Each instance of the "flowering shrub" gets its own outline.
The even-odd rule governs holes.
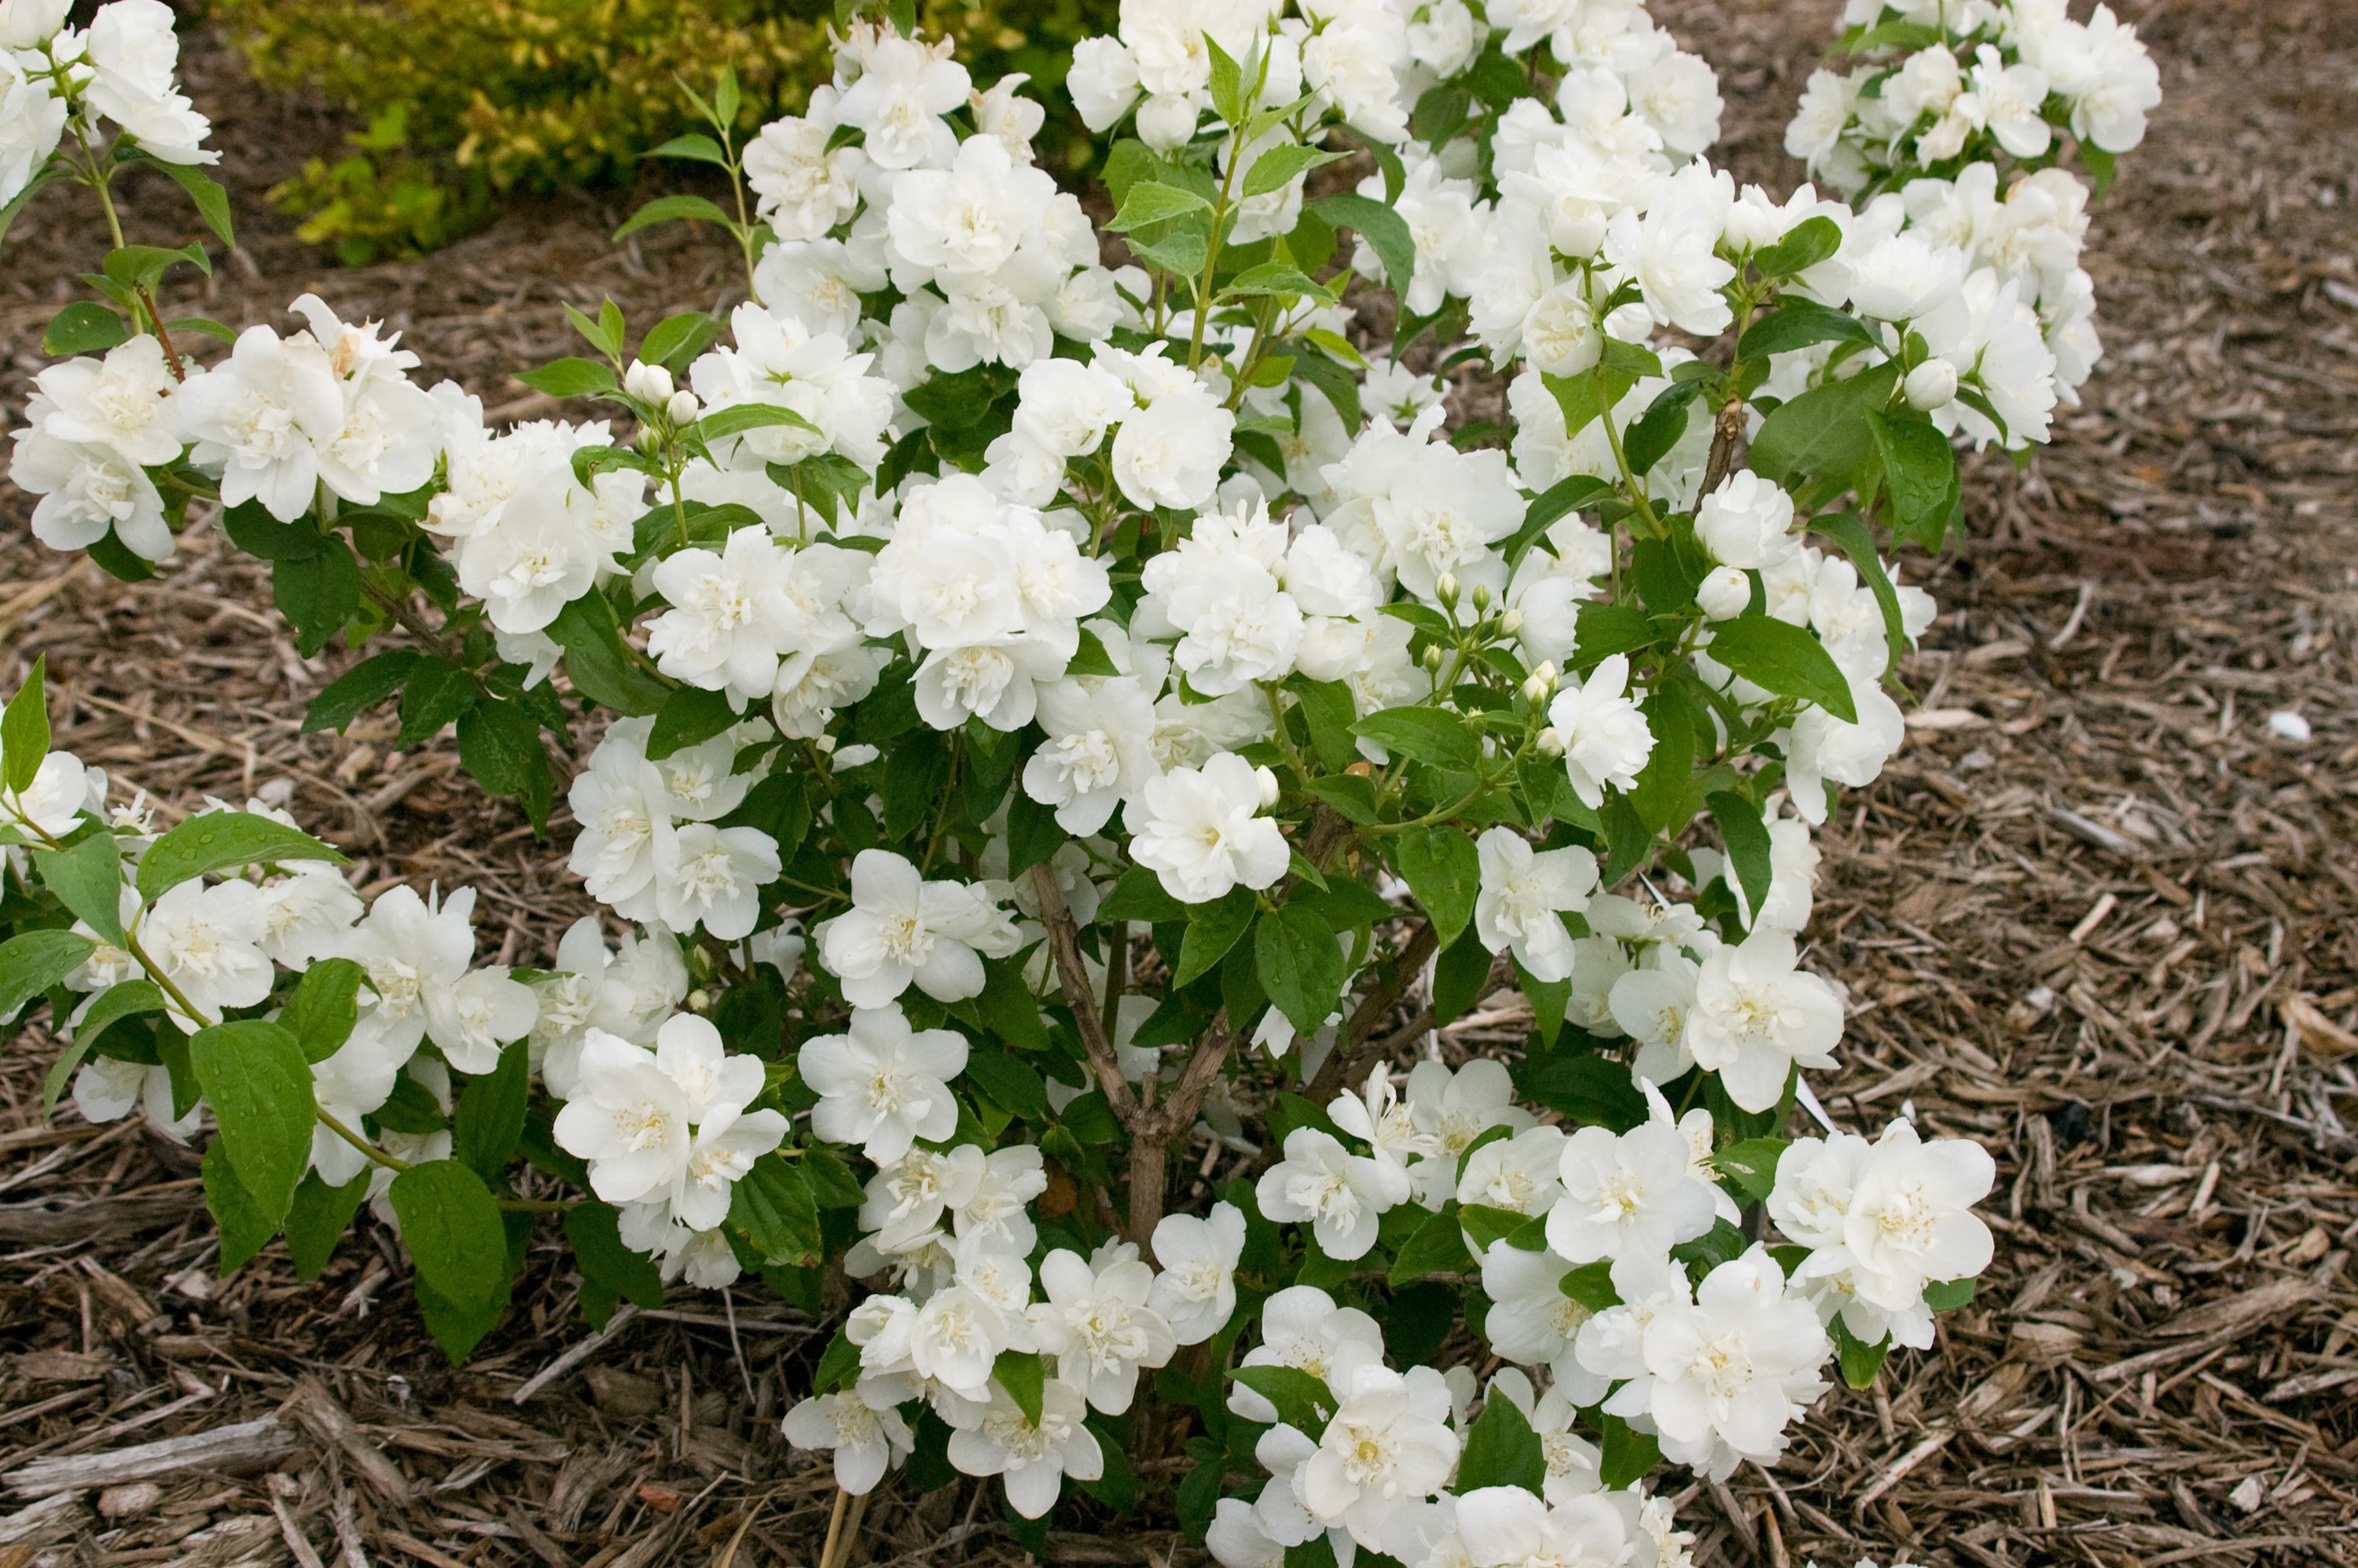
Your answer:
[[[692,119],[692,89],[710,89],[722,61],[732,61],[744,92],[743,126],[799,103],[830,67],[824,6],[756,0],[687,5],[669,0],[212,0],[206,10],[240,47],[257,79],[275,86],[313,88],[363,123],[342,157],[309,159],[300,173],[272,191],[272,200],[303,219],[302,238],[333,244],[347,264],[434,250],[489,223],[509,192],[634,182],[644,158]],[[1113,0],[1030,0],[1020,5],[932,2],[908,10],[925,27],[957,38],[965,58],[991,75],[1029,72],[1036,89],[1055,82],[1074,40],[1111,23]],[[1084,130],[1065,113],[1047,150],[1059,163],[1087,146]]]
[[[1923,1348],[1989,1260],[1990,1159],[1975,1143],[1838,1128],[1801,1076],[1838,1062],[1844,999],[1801,963],[1823,824],[1839,787],[1868,784],[1903,736],[1886,677],[1933,614],[1881,541],[1940,545],[1959,516],[1957,444],[2030,446],[2092,362],[2073,177],[2048,167],[2008,188],[1942,138],[1846,114],[1817,157],[1893,185],[1855,209],[1803,187],[1782,201],[1713,169],[1714,78],[1632,6],[1264,6],[1130,5],[1117,34],[1077,48],[1072,91],[1102,132],[1124,266],[1029,155],[1041,109],[891,27],[854,27],[808,109],[739,144],[730,78],[690,155],[730,172],[753,297],[727,319],[574,315],[590,351],[525,377],[609,418],[489,430],[473,398],[412,382],[413,355],[308,297],[200,368],[151,304],[159,269],[203,253],[114,252],[97,301],[61,314],[14,460],[42,540],[135,577],[168,559],[198,497],[272,576],[302,651],[374,647],[319,694],[310,729],[396,703],[404,746],[453,726],[466,770],[546,823],[565,753],[574,871],[627,935],[582,920],[545,974],[474,964],[471,893],[352,895],[330,849],[264,806],[209,806],[165,833],[48,740],[38,669],[0,725],[14,937],[0,948],[0,1016],[44,996],[70,1044],[49,1082],[96,1119],[141,1108],[170,1137],[217,1126],[203,1168],[227,1270],[284,1230],[298,1272],[318,1271],[366,1197],[409,1247],[425,1319],[455,1360],[497,1322],[534,1214],[561,1210],[589,1315],[751,1271],[814,1314],[849,1309],[785,1435],[832,1455],[843,1491],[999,1474],[1018,1521],[1042,1521],[1070,1480],[1117,1509],[1135,1498],[1132,1453],[1192,1456],[1174,1506],[1224,1564],[1682,1563],[1687,1540],[1645,1479],[1663,1461],[1714,1477],[1773,1459],[1833,1376],[1864,1387],[1894,1347]],[[18,31],[11,180],[107,181],[126,157],[200,158],[157,0],[113,0],[87,33]],[[2148,67],[2105,16],[2086,29],[2032,10],[1862,17],[1853,47],[1921,47],[1843,90],[1888,106],[1928,56],[1991,35],[2050,75],[2007,89],[2104,146],[2132,143]],[[1445,434],[1441,384],[1399,357],[1422,335],[1507,382],[1509,448]],[[1532,1020],[1519,1058],[1447,1063],[1433,1031],[1513,991]],[[1352,341],[1343,294],[1384,287],[1401,308],[1390,356]],[[1960,148],[2022,128],[1985,84]]]

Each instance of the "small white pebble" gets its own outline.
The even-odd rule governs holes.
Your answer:
[[[103,1517],[111,1521],[135,1518],[154,1509],[163,1495],[162,1487],[151,1480],[118,1486],[105,1489],[98,1500],[98,1509]]]
[[[2261,1506],[2266,1497],[2266,1487],[2260,1476],[2248,1476],[2230,1493],[2228,1500],[2245,1514],[2255,1512]]]
[[[2299,712],[2291,710],[2280,710],[2270,714],[2267,720],[2268,729],[2280,739],[2296,743],[2305,742],[2311,739],[2312,730],[2308,720]]]

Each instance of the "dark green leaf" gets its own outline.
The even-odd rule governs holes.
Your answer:
[[[1830,1333],[1837,1349],[1841,1373],[1845,1385],[1854,1390],[1865,1390],[1872,1386],[1892,1346],[1888,1334],[1877,1343],[1869,1344],[1854,1334],[1841,1316],[1837,1315],[1830,1325]]]
[[[708,199],[688,194],[676,194],[656,199],[637,209],[612,235],[612,240],[617,243],[644,229],[660,222],[677,221],[701,221],[714,222],[733,231],[734,224],[729,214]]]
[[[212,1025],[198,1032],[189,1042],[189,1061],[216,1119],[243,1187],[274,1229],[289,1209],[295,1188],[308,1165],[315,1116],[311,1071],[294,1036],[277,1023],[251,1019]]]
[[[1277,1409],[1279,1423],[1293,1426],[1314,1439],[1321,1434],[1339,1402],[1325,1382],[1309,1372],[1291,1366],[1238,1367],[1232,1374],[1234,1379],[1260,1394]]]
[[[795,1165],[775,1153],[763,1155],[734,1186],[729,1220],[768,1260],[802,1266],[819,1261],[826,1249],[818,1227],[817,1204],[807,1182]]]
[[[415,747],[432,738],[473,708],[480,694],[475,676],[463,666],[438,655],[427,655],[412,670],[399,704],[400,730],[394,743],[400,748]]]
[[[401,1224],[403,1240],[414,1261],[429,1327],[454,1365],[490,1330],[508,1301],[509,1253],[504,1227],[490,1191],[474,1170],[451,1158],[417,1164],[395,1175],[389,1188],[390,1200]]]
[[[363,1170],[341,1187],[330,1187],[314,1173],[306,1175],[297,1188],[285,1224],[289,1251],[298,1278],[307,1281],[317,1278],[331,1259],[335,1247],[351,1224],[370,1186],[370,1172]]]
[[[1388,1275],[1388,1283],[1397,1289],[1435,1273],[1466,1272],[1475,1266],[1466,1249],[1455,1200],[1424,1220],[1399,1250]]]
[[[51,743],[51,730],[45,706],[45,673],[46,654],[37,655],[25,682],[0,713],[0,784],[18,794],[31,786]]]
[[[1567,1050],[1531,1054],[1509,1068],[1521,1098],[1558,1110],[1570,1123],[1602,1125],[1620,1133],[1647,1120],[1648,1108],[1627,1066],[1595,1053]]]
[[[1475,738],[1463,718],[1431,708],[1401,706],[1371,713],[1353,726],[1354,732],[1383,746],[1390,752],[1439,767],[1470,773],[1477,764],[1480,753]]]
[[[1742,336],[1737,352],[1740,358],[1762,358],[1803,348],[1821,341],[1854,341],[1872,344],[1873,335],[1863,324],[1847,314],[1814,301],[1798,297],[1787,297],[1773,311],[1756,319]]]
[[[135,979],[120,982],[97,997],[74,1027],[72,1043],[52,1065],[45,1079],[42,1111],[45,1118],[53,1111],[77,1067],[114,1022],[127,1017],[165,1011],[163,992],[149,979]]]
[[[59,929],[41,929],[24,933],[0,945],[0,1023],[13,1020],[26,1004],[48,990],[88,958],[96,946],[90,938]]]
[[[1653,1435],[1634,1431],[1619,1416],[1601,1416],[1602,1430],[1600,1476],[1603,1486],[1613,1490],[1632,1487],[1660,1465],[1662,1457],[1658,1440]]]
[[[279,1217],[267,1214],[242,1184],[229,1155],[226,1140],[217,1140],[206,1150],[200,1167],[205,1203],[215,1222],[220,1243],[219,1276],[224,1278],[264,1248],[279,1229]]]
[[[638,357],[645,362],[674,367],[695,355],[717,338],[724,326],[719,318],[704,311],[687,311],[664,319],[647,332],[641,344]]]
[[[622,644],[611,606],[600,593],[589,593],[569,602],[546,630],[549,636],[567,650],[564,668],[576,691],[596,703],[628,717],[656,713],[673,688],[637,664]]]
[[[1750,614],[1715,624],[1709,656],[1736,675],[1769,691],[1815,703],[1846,723],[1857,723],[1857,712],[1847,677],[1815,637],[1807,630],[1763,614]]]
[[[1298,904],[1290,904],[1260,922],[1255,933],[1255,969],[1261,989],[1303,1035],[1315,1032],[1337,1008],[1348,973],[1348,962],[1325,918]]]
[[[1733,1142],[1714,1154],[1713,1162],[1724,1177],[1734,1184],[1749,1202],[1765,1202],[1774,1184],[1778,1162],[1789,1145],[1785,1139],[1761,1136]]]
[[[70,304],[50,319],[41,338],[42,351],[54,356],[103,353],[128,340],[130,333],[123,319],[114,309],[95,301],[83,300]]]
[[[124,884],[123,855],[113,833],[100,828],[60,851],[35,849],[30,857],[42,882],[68,910],[115,948],[129,946],[122,924],[121,901]]]
[[[1864,414],[1880,406],[1888,399],[1898,372],[1896,363],[1887,362],[1850,378],[1806,391],[1769,412],[1752,443],[1748,460],[1755,471],[1781,485],[1805,476],[1848,481],[1872,447],[1872,437]]]
[[[1023,1413],[1027,1421],[1036,1426],[1041,1419],[1045,1376],[1042,1358],[1036,1351],[1002,1350],[997,1356],[993,1368],[993,1377]]]
[[[151,903],[167,890],[194,877],[232,868],[303,861],[322,861],[337,865],[348,863],[342,854],[317,839],[267,817],[243,812],[208,812],[187,819],[151,845],[140,861],[136,883],[141,899]]]
[[[1895,535],[1935,552],[1941,547],[1950,518],[1960,500],[1960,477],[1954,451],[1947,437],[1926,417],[1911,414],[1887,416],[1871,410],[1866,416],[1882,467],[1884,488],[1889,498]]]
[[[1833,219],[1820,214],[1801,222],[1774,244],[1756,254],[1753,262],[1764,276],[1772,278],[1789,276],[1808,270],[1835,254],[1842,243],[1843,231]]]
[[[326,687],[310,704],[302,724],[305,733],[331,729],[341,730],[358,714],[398,692],[421,656],[414,650],[404,648],[386,651],[361,662]]]
[[[530,1074],[527,1044],[520,1040],[503,1050],[494,1072],[470,1079],[460,1098],[453,1126],[453,1156],[475,1170],[488,1184],[498,1180],[520,1141],[525,1121]]]
[[[1044,1083],[1038,1070],[1008,1054],[979,1049],[969,1054],[965,1075],[1002,1108],[1015,1114],[1036,1119],[1046,1117],[1048,1108]]]
[[[1764,907],[1773,878],[1770,852],[1770,839],[1758,807],[1747,797],[1729,791],[1718,791],[1707,795],[1707,804],[1720,832],[1730,863],[1745,893],[1748,907],[1756,915]]]
[[[1178,968],[1173,979],[1173,986],[1184,986],[1216,966],[1249,926],[1258,907],[1252,891],[1238,887],[1224,898],[1191,906]]]
[[[540,722],[517,703],[481,697],[458,719],[456,736],[460,760],[468,773],[492,793],[521,800],[536,830],[546,828],[554,786],[542,741]]]
[[[1459,1496],[1487,1487],[1519,1487],[1535,1496],[1541,1495],[1548,1473],[1542,1443],[1514,1402],[1494,1389],[1467,1434],[1453,1490]]]
[[[319,552],[304,558],[274,560],[272,576],[275,602],[295,629],[297,652],[307,658],[318,654],[346,624],[360,606],[362,585],[359,565],[352,551],[341,537],[322,535]]]
[[[1444,948],[1455,943],[1472,917],[1480,885],[1479,856],[1471,839],[1455,824],[1442,823],[1407,828],[1399,835],[1395,855],[1396,866],[1432,921],[1440,945]]]
[[[730,729],[741,717],[724,692],[684,686],[672,691],[657,712],[646,742],[646,754],[650,761],[660,761],[687,747],[696,746]]]
[[[584,1281],[579,1300],[583,1315],[596,1330],[605,1327],[618,1298],[626,1299],[644,1309],[660,1308],[664,1300],[664,1286],[659,1270],[651,1259],[624,1246],[619,1236],[619,1212],[609,1204],[586,1199],[566,1211],[563,1227]]]
[[[1407,223],[1393,208],[1383,201],[1353,193],[1339,193],[1318,198],[1306,203],[1307,209],[1338,228],[1348,228],[1365,238],[1380,261],[1393,293],[1405,297],[1415,273],[1415,243]]]
[[[1926,1285],[1922,1298],[1926,1305],[1934,1312],[1947,1312],[1960,1309],[1975,1299],[1977,1281],[1969,1277],[1952,1281],[1933,1282]]]

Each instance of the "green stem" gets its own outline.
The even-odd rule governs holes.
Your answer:
[[[318,1121],[355,1149],[366,1155],[373,1163],[402,1173],[413,1168],[411,1163],[384,1152],[323,1108],[314,1107]]]

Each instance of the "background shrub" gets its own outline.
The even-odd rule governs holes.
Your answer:
[[[748,134],[782,112],[798,111],[830,68],[826,30],[836,8],[822,0],[212,0],[211,12],[266,85],[313,88],[365,122],[342,157],[313,159],[272,198],[304,220],[303,238],[334,246],[348,265],[434,250],[489,222],[503,194],[633,183],[644,152],[695,123],[676,71],[708,93],[723,62],[734,62],[745,96],[736,123]],[[985,0],[981,5],[921,4],[917,12],[928,31],[953,36],[979,81],[1025,70],[1052,112],[1038,145],[1049,167],[1081,168],[1089,158],[1087,136],[1055,89],[1076,38],[1112,29],[1117,0]]]

